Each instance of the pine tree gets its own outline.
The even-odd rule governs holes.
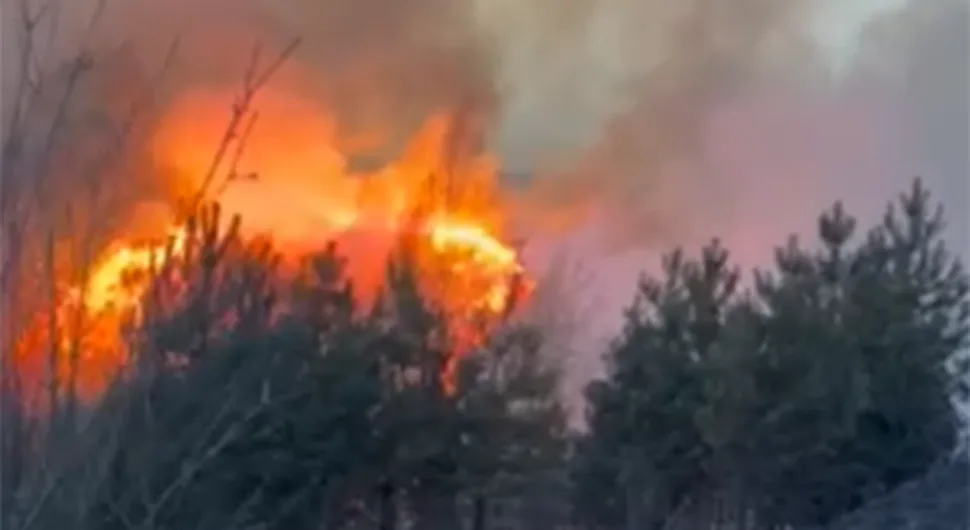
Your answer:
[[[869,232],[855,259],[855,273],[847,289],[845,319],[864,377],[864,398],[857,415],[852,439],[841,449],[840,460],[865,464],[856,480],[876,491],[890,489],[922,473],[939,458],[952,449],[958,435],[959,419],[950,401],[958,379],[948,372],[948,362],[968,346],[970,335],[970,279],[958,257],[948,248],[944,239],[944,214],[942,206],[934,205],[920,179],[916,179],[908,192],[901,194],[896,204],[888,207],[881,223]]]
[[[717,240],[704,248],[700,260],[688,260],[679,249],[663,260],[663,278],[642,278],[635,300],[627,313],[624,331],[607,354],[608,372],[606,380],[593,382],[586,391],[590,402],[590,436],[579,445],[587,453],[579,457],[580,469],[586,476],[595,475],[616,489],[605,497],[611,506],[591,507],[601,513],[620,507],[626,511],[626,528],[643,528],[658,524],[698,486],[706,481],[710,449],[694,418],[704,406],[705,386],[703,378],[739,279],[738,272],[728,265],[728,255]]]
[[[623,332],[607,354],[608,376],[587,387],[589,433],[577,441],[573,469],[577,517],[591,528],[645,527],[663,520],[688,527],[744,521],[763,527],[822,524],[920,474],[955,445],[958,417],[949,400],[960,379],[946,368],[967,345],[970,331],[970,281],[960,262],[943,241],[943,215],[918,180],[859,241],[857,222],[839,202],[819,217],[819,248],[802,247],[794,237],[776,251],[774,271],[757,271],[751,292],[735,293],[739,274],[727,265],[727,253],[714,244],[706,249],[700,261],[689,261],[678,251],[665,260],[663,278],[643,281]],[[637,506],[649,507],[653,514],[637,511]]]
[[[93,492],[96,507],[86,524],[95,528],[158,527],[237,527],[258,524],[266,528],[317,528],[321,522],[338,523],[366,492],[362,484],[372,482],[373,468],[370,464],[378,450],[372,432],[372,416],[383,400],[374,344],[379,333],[365,320],[358,318],[335,246],[308,258],[300,274],[287,286],[276,280],[273,254],[262,243],[250,248],[239,243],[232,228],[218,229],[217,210],[185,258],[162,263],[156,274],[151,311],[139,354],[163,361],[140,363],[132,379],[120,380],[98,413],[116,426],[117,450],[107,457],[109,478]],[[183,353],[184,363],[170,364],[171,353]],[[285,307],[275,304],[288,289]]]
[[[418,290],[411,263],[404,254],[389,265],[389,281],[374,318],[387,324],[380,348],[386,378],[385,387],[387,406],[374,422],[382,444],[386,472],[382,491],[385,496],[396,499],[394,512],[403,511],[405,503],[411,507],[421,529],[454,528],[462,517],[458,501],[469,498],[480,511],[469,518],[481,520],[490,501],[531,484],[536,475],[560,465],[563,416],[557,392],[558,370],[539,356],[541,339],[535,330],[523,325],[505,325],[505,331],[490,338],[473,352],[453,352],[447,320]],[[454,386],[442,378],[447,356],[461,354]]]
[[[757,453],[775,456],[758,473],[762,495],[770,501],[763,510],[771,520],[811,524],[827,521],[921,473],[954,444],[958,421],[949,400],[955,381],[946,368],[948,360],[966,346],[968,279],[960,264],[942,241],[942,209],[931,210],[929,196],[917,179],[909,193],[902,195],[897,208],[891,204],[881,224],[870,230],[861,244],[851,245],[857,222],[838,204],[819,218],[819,231],[822,247],[817,253],[803,249],[793,241],[777,253],[776,275],[759,274],[758,287],[762,332],[755,343],[764,351],[754,365],[762,420],[752,432]]]

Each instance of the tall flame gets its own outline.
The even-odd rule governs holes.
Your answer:
[[[430,267],[419,266],[419,286],[460,329],[473,311],[501,316],[524,274],[517,251],[503,240],[505,213],[495,185],[496,166],[486,155],[453,156],[454,117],[445,112],[428,118],[400,155],[371,173],[353,172],[340,148],[334,121],[326,110],[313,102],[281,92],[260,93],[258,123],[237,141],[236,152],[221,170],[232,175],[225,185],[215,182],[214,196],[226,213],[242,216],[242,237],[270,236],[282,254],[296,256],[335,240],[350,260],[350,278],[366,304],[380,287],[389,253],[405,230],[416,230],[408,216],[420,209],[429,211],[414,235],[422,239],[429,250],[425,259],[436,262],[450,276],[461,279],[440,290]],[[66,314],[67,308],[83,309],[98,330],[100,347],[83,352],[77,367],[78,390],[83,398],[97,397],[111,373],[123,364],[119,316],[136,309],[147,287],[147,271],[163,245],[140,244],[121,238],[102,252],[85,285],[70,288],[57,312]],[[149,149],[157,165],[170,175],[175,194],[190,194],[201,186],[224,131],[229,92],[214,91],[187,93],[164,114]],[[48,314],[21,339],[20,354],[39,374],[40,352],[49,340],[50,319]],[[465,329],[441,375],[447,392],[452,389],[457,358],[480,338]],[[460,185],[443,201],[428,200],[428,177],[443,175]],[[183,226],[158,226],[157,234],[169,237],[169,252],[180,253],[186,241]],[[57,371],[69,370],[66,362]]]

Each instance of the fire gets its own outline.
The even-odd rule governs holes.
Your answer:
[[[514,250],[501,242],[478,225],[442,222],[432,225],[430,236],[432,245],[440,251],[444,252],[451,248],[467,248],[473,250],[474,266],[497,275],[522,272],[518,255]],[[509,294],[509,285],[504,282],[496,282],[488,287],[482,294],[481,302],[492,312],[499,313],[505,308]],[[453,272],[462,273],[469,264],[463,263],[455,263],[452,268]]]
[[[524,274],[517,250],[505,242],[504,212],[496,184],[496,166],[488,156],[477,153],[454,154],[454,117],[445,112],[429,118],[400,153],[368,153],[371,157],[390,160],[371,172],[353,171],[349,157],[342,150],[337,125],[323,105],[291,94],[272,91],[260,94],[258,119],[244,137],[238,137],[219,173],[231,175],[226,181],[214,180],[211,192],[226,214],[242,217],[241,235],[246,238],[269,236],[283,256],[297,257],[334,240],[350,262],[350,276],[364,304],[370,302],[382,282],[389,253],[405,231],[413,231],[428,249],[419,264],[419,287],[448,315],[457,331],[453,357],[447,361],[442,376],[446,389],[451,389],[459,355],[480,338],[466,324],[473,312],[503,315]],[[98,396],[108,375],[123,364],[118,316],[136,311],[149,282],[144,274],[166,245],[135,243],[123,238],[103,251],[85,285],[69,288],[62,308],[82,308],[96,326],[99,344],[109,345],[85,351],[76,369],[82,399]],[[166,111],[150,144],[150,155],[169,178],[175,195],[187,196],[202,186],[225,128],[231,91],[202,91],[185,94]],[[180,254],[185,243],[184,228],[173,223],[156,231],[167,238],[170,252]],[[25,336],[19,349],[36,358],[46,334],[33,331]],[[429,189],[429,176],[450,179],[446,193]],[[416,228],[410,217],[417,209],[428,213]],[[438,284],[442,278],[432,268],[451,278],[446,289]],[[39,319],[48,326],[50,318]]]
[[[86,312],[97,315],[112,309],[124,310],[137,308],[147,287],[145,280],[125,282],[126,278],[139,273],[146,273],[150,270],[153,260],[159,260],[165,247],[153,245],[132,245],[122,247],[107,253],[106,257],[93,270],[84,288],[76,287],[72,288],[69,294],[70,301],[79,306],[83,306]],[[171,252],[176,255],[181,254],[185,243],[185,233],[177,228],[170,235],[173,244]]]

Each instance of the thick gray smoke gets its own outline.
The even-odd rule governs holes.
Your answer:
[[[347,135],[380,127],[387,129],[384,148],[389,155],[431,109],[461,103],[486,108],[492,113],[490,140],[509,174],[518,175],[530,196],[525,202],[532,221],[555,220],[584,224],[590,211],[623,211],[623,216],[611,219],[618,244],[680,241],[691,230],[683,210],[713,209],[730,218],[742,192],[711,151],[711,136],[723,135],[716,129],[738,127],[739,136],[762,119],[746,110],[729,125],[731,109],[766,100],[783,110],[845,100],[847,91],[879,90],[887,98],[886,79],[862,78],[851,60],[833,81],[833,64],[845,62],[846,51],[826,52],[832,41],[860,32],[862,25],[844,22],[863,13],[884,11],[883,43],[867,38],[872,56],[892,57],[879,75],[906,76],[907,54],[916,53],[918,32],[936,17],[953,26],[966,22],[961,16],[946,15],[967,5],[963,0],[926,0],[898,13],[901,0],[740,0],[730,3],[702,1],[582,0],[325,0],[116,0],[100,1],[27,0],[33,6],[50,5],[40,29],[56,35],[40,39],[50,51],[48,65],[84,46],[134,51],[139,68],[151,70],[175,37],[182,38],[178,63],[166,79],[172,90],[207,83],[229,84],[241,76],[255,41],[264,42],[267,56],[296,36],[304,39],[294,58],[301,67],[281,74],[279,81],[332,104]],[[15,64],[19,0],[3,0],[3,94],[8,95]],[[940,61],[908,61],[925,69]],[[87,25],[96,11],[101,14],[92,28]],[[781,157],[767,150],[759,157]],[[954,27],[947,34],[959,35],[962,28]],[[782,173],[775,180],[793,180]]]
[[[695,248],[713,236],[723,237],[744,265],[765,265],[772,247],[795,231],[811,237],[816,215],[836,199],[845,199],[853,212],[869,222],[915,175],[922,175],[948,209],[953,243],[970,255],[970,169],[968,165],[968,4],[965,0],[801,2],[626,2],[509,2],[486,3],[502,62],[496,72],[504,107],[495,142],[512,168],[530,176],[538,213],[564,212],[552,218],[569,228],[562,245],[575,251],[595,273],[587,289],[597,308],[582,318],[591,341],[613,332],[638,271],[655,265],[658,253],[677,243]],[[598,368],[595,356],[571,356],[574,391]],[[549,16],[551,5],[565,6],[557,16]],[[596,350],[579,341],[579,351]]]
[[[548,261],[558,246],[574,246],[599,279],[589,289],[599,291],[597,314],[609,315],[593,333],[612,330],[638,271],[656,261],[656,252],[675,244],[696,245],[713,236],[722,236],[746,264],[760,263],[789,232],[811,230],[818,211],[839,197],[863,217],[872,217],[913,175],[922,174],[948,205],[956,241],[968,249],[967,93],[968,7],[967,0],[736,0],[725,3],[701,0],[166,0],[109,0],[94,30],[85,30],[97,0],[46,1],[62,5],[54,26],[50,16],[40,30],[54,33],[48,63],[73,53],[82,42],[101,49],[128,50],[130,62],[146,72],[155,68],[174,37],[182,36],[178,62],[165,81],[169,92],[210,83],[225,85],[238,81],[256,41],[263,41],[266,58],[294,37],[303,37],[292,68],[283,68],[275,82],[329,103],[349,136],[381,127],[383,143],[366,147],[370,156],[392,156],[408,133],[431,111],[445,105],[472,105],[489,113],[488,137],[518,195],[518,215],[540,261]],[[17,0],[2,0],[2,99],[7,109],[17,71]],[[596,360],[583,358],[575,373],[589,375]]]
[[[330,101],[348,132],[391,125],[388,151],[433,108],[462,102],[488,108],[492,113],[491,141],[509,173],[549,182],[527,204],[544,209],[578,211],[577,204],[608,198],[611,210],[621,209],[637,222],[626,221],[625,239],[641,242],[681,230],[683,223],[673,212],[701,188],[710,190],[718,175],[701,159],[706,123],[717,107],[764,87],[802,87],[823,81],[830,61],[820,56],[816,26],[829,12],[852,10],[845,5],[874,1],[792,0],[741,0],[730,2],[639,0],[471,0],[462,3],[439,0],[205,0],[107,0],[93,29],[86,23],[102,3],[98,1],[28,0],[33,6],[51,5],[40,30],[55,33],[49,65],[83,45],[134,49],[142,68],[150,69],[174,37],[181,36],[180,62],[167,81],[174,88],[207,82],[228,83],[242,74],[254,42],[263,41],[268,51],[299,35],[303,40],[295,59],[303,66],[286,80],[312,96]],[[16,34],[18,0],[4,0],[5,42]],[[15,47],[7,41],[4,47],[4,77],[9,80]]]
[[[878,172],[898,186],[917,173],[948,179],[944,194],[958,197],[966,175],[962,145],[966,147],[966,0],[929,0],[906,6],[904,1],[884,0],[823,1],[653,2],[614,0],[591,2],[480,2],[491,18],[501,59],[497,73],[503,105],[495,140],[510,168],[541,179],[540,212],[565,208],[585,225],[591,211],[608,216],[610,242],[625,246],[668,245],[710,231],[731,231],[748,216],[774,219],[790,231],[823,203],[845,193],[856,195],[882,183],[871,178]],[[949,129],[935,131],[933,141],[912,136],[911,128],[937,127],[945,115]],[[912,151],[920,142],[937,153],[931,157],[951,161],[945,170]],[[763,227],[745,227],[746,239],[762,239]],[[935,47],[934,59],[915,57]],[[921,123],[935,113],[935,124]]]

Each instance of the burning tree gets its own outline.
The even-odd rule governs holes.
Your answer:
[[[149,142],[152,160],[169,179],[175,193],[197,204],[199,193],[217,198],[225,211],[246,217],[243,237],[272,237],[289,265],[299,261],[300,256],[330,240],[337,240],[350,256],[357,295],[368,305],[383,282],[383,266],[399,240],[412,240],[421,291],[452,319],[455,330],[484,313],[502,314],[509,300],[528,291],[528,283],[516,250],[503,242],[503,213],[494,180],[497,172],[488,158],[462,147],[470,142],[455,125],[461,122],[447,112],[430,118],[398,160],[367,175],[349,173],[344,156],[336,149],[328,113],[311,104],[283,93],[262,93],[266,114],[248,113],[251,101],[275,66],[263,72],[251,71],[225,134],[217,134],[219,104],[230,93],[191,93],[176,101],[164,114]],[[116,230],[110,240],[96,244],[83,273],[55,273],[59,285],[51,289],[50,304],[56,310],[34,312],[16,347],[18,363],[25,366],[39,361],[38,349],[64,333],[64,315],[72,309],[92,315],[98,323],[136,307],[146,286],[143,278],[152,258],[166,248],[175,255],[185,252],[184,212],[157,200],[137,202],[129,208],[126,224],[157,236],[137,239]],[[79,363],[80,392],[89,397],[98,394],[98,378],[112,372],[110,365],[120,363],[105,357]],[[465,329],[455,341],[474,342],[478,330]],[[294,135],[307,139],[298,145],[279,141]],[[105,324],[98,333],[103,341],[116,324]],[[35,367],[21,369],[37,375],[42,371]],[[154,207],[153,216],[145,216],[146,206]],[[202,152],[217,154],[214,162]],[[268,207],[267,200],[284,207]],[[93,348],[82,348],[91,357]]]
[[[414,261],[404,254],[388,268],[388,283],[373,307],[360,306],[335,244],[301,262],[291,274],[279,274],[280,258],[267,244],[242,240],[238,222],[220,223],[220,208],[207,207],[186,221],[185,237],[179,253],[174,242],[150,270],[125,372],[104,390],[89,425],[64,457],[86,457],[62,471],[66,485],[39,483],[82,503],[83,512],[63,512],[65,506],[54,502],[11,521],[15,528],[54,524],[67,518],[97,527],[269,524],[281,528],[317,528],[322,521],[334,527],[373,517],[390,529],[407,513],[433,527],[451,527],[458,522],[457,497],[463,492],[485,500],[500,484],[545,462],[531,446],[559,422],[558,402],[554,398],[554,374],[537,362],[535,341],[519,335],[507,337],[502,345],[480,343],[471,355],[456,360],[448,320],[419,290]],[[454,380],[441,377],[453,362]],[[27,498],[47,502],[42,490]]]
[[[494,164],[466,133],[459,115],[448,111],[430,117],[398,159],[365,175],[352,172],[333,135],[331,116],[317,105],[265,86],[278,63],[258,69],[255,59],[224,130],[220,110],[231,92],[187,92],[139,128],[120,128],[130,142],[117,144],[117,157],[131,163],[90,165],[89,194],[64,185],[75,180],[69,154],[85,150],[70,136],[36,153],[57,162],[57,170],[39,172],[18,149],[19,140],[33,137],[24,127],[5,130],[4,244],[23,243],[4,264],[4,367],[5,405],[22,404],[19,436],[5,413],[4,452],[5,480],[4,522],[13,528],[80,527],[230,527],[260,523],[282,528],[332,526],[374,518],[389,529],[404,515],[453,528],[458,494],[474,497],[479,515],[496,487],[546,461],[510,440],[521,433],[560,429],[554,372],[539,362],[534,340],[505,339],[501,348],[492,340],[527,299],[532,284],[515,248],[508,242]],[[68,72],[63,104],[88,100],[73,87],[88,75],[89,59],[82,56]],[[136,193],[113,196],[112,181],[139,173],[153,174],[151,185]],[[86,222],[109,202],[118,215]],[[51,130],[66,126],[54,118]]]

